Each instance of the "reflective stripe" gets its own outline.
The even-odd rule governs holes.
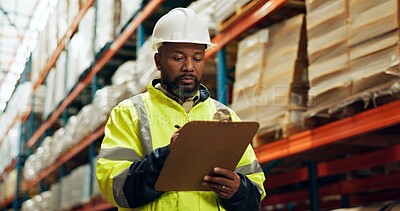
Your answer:
[[[132,149],[117,147],[113,148],[109,148],[103,149],[102,148],[99,154],[99,158],[102,158],[115,161],[120,160],[132,161],[132,162],[140,160],[142,160],[136,152]]]
[[[262,169],[257,160],[255,160],[250,164],[238,167],[235,170],[235,172],[240,173],[245,175],[250,174],[263,172]]]
[[[259,173],[263,173],[263,171],[257,160],[254,160],[252,163],[247,165],[241,166],[235,169],[235,172],[240,173],[244,175],[247,175]],[[256,186],[260,193],[262,195],[264,191],[263,190],[258,184],[252,181],[251,182]]]
[[[143,150],[143,156],[145,156],[149,154],[153,149],[152,145],[152,141],[150,129],[149,119],[146,107],[142,98],[141,95],[135,95],[130,99],[134,105],[135,108],[139,119],[139,128]]]
[[[127,199],[125,195],[124,194],[123,188],[127,177],[129,172],[129,168],[128,168],[123,171],[117,176],[113,178],[112,182],[113,192],[114,199],[119,206],[127,208],[129,207],[129,204]]]
[[[216,108],[216,112],[217,111],[221,109],[225,109],[230,110],[227,106],[218,101],[214,99],[212,99],[214,102]]]

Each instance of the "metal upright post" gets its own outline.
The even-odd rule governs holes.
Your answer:
[[[138,52],[141,46],[144,44],[145,40],[145,33],[144,29],[143,24],[140,24],[137,29],[136,32],[136,44],[137,54],[135,55],[138,55]],[[138,12],[142,10],[143,6],[143,2],[142,2],[139,7]]]
[[[13,204],[13,210],[17,211],[18,210],[20,206],[19,193],[21,176],[21,172],[23,167],[24,162],[25,162],[23,149],[24,149],[25,142],[24,135],[24,129],[22,123],[20,126],[20,135],[18,145],[18,154],[16,160],[16,168],[17,174],[16,179],[15,190],[15,194]],[[28,60],[25,64],[25,68],[23,72],[22,73],[21,79],[21,83],[27,82],[27,78],[28,72],[32,71],[31,70],[31,58],[32,54],[30,54],[30,58]]]
[[[310,210],[313,211],[317,211],[319,210],[319,206],[318,187],[318,183],[317,179],[318,177],[317,172],[317,162],[315,161],[309,161],[308,164],[309,182],[309,186],[310,205]]]
[[[227,73],[226,68],[227,70],[226,63],[226,48],[224,47],[217,52],[217,99],[222,103],[226,105],[228,104],[227,85],[228,87],[227,80]]]
[[[18,145],[18,152],[16,164],[16,168],[17,174],[15,188],[15,194],[13,204],[13,210],[15,211],[19,210],[20,204],[19,196],[19,192],[21,176],[21,172],[22,166],[24,161],[23,160],[22,152],[23,146],[22,146],[24,142],[22,141],[23,139],[23,134],[21,129],[20,139]],[[21,128],[22,130],[22,127]]]
[[[94,145],[95,144],[91,143],[88,148],[89,152],[88,153],[88,159],[90,168],[89,181],[89,195],[91,196],[93,193],[93,182],[95,168],[95,164],[93,163],[93,159],[95,156],[95,152]],[[93,30],[94,36],[93,34],[92,47],[93,58],[95,58],[96,53],[95,48],[96,39],[97,37],[96,33],[98,14],[98,2],[99,1],[95,0],[94,4],[95,10],[95,17]],[[97,76],[94,76],[91,82],[91,88],[92,92],[91,96],[93,101],[96,92],[98,88],[97,80]]]

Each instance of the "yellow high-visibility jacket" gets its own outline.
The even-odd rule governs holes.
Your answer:
[[[153,86],[160,82],[158,78],[149,84],[147,92],[123,101],[112,110],[105,129],[105,133],[96,167],[96,175],[102,195],[110,202],[121,210],[180,210],[184,211],[191,210],[258,210],[261,199],[266,196],[263,184],[265,177],[250,144],[234,171],[240,176],[241,184],[237,193],[230,199],[221,199],[213,191],[181,191],[161,192],[154,190],[154,186],[169,151],[170,138],[176,130],[173,125],[181,125],[194,120],[212,120],[215,112],[219,109],[224,108],[230,110],[233,121],[240,121],[239,117],[231,110],[224,105],[211,98],[207,89],[201,85],[200,92],[200,99],[187,114],[180,104],[168,97],[161,91]]]

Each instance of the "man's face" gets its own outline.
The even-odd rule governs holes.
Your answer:
[[[159,53],[156,53],[154,57],[157,68],[161,73],[161,84],[164,89],[180,98],[180,99],[185,100],[193,96],[198,91],[203,72],[205,61],[205,46],[200,44],[184,43],[165,43],[159,49]]]

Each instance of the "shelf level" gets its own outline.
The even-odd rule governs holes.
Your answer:
[[[27,183],[27,187],[28,191],[30,189],[37,184],[46,177],[55,171],[72,158],[81,152],[92,143],[99,138],[104,135],[104,125],[98,129],[94,132],[84,138],[81,142],[59,157],[56,161],[41,172],[40,172],[36,178],[32,180]]]
[[[400,162],[400,144],[392,147],[388,147],[383,149],[377,150],[370,152],[357,155],[347,158],[339,159],[327,162],[319,163],[317,166],[317,173],[318,177],[322,177],[363,169],[369,168],[382,165],[389,163]],[[287,185],[306,181],[309,179],[308,174],[308,170],[305,166],[296,170],[289,172],[276,175],[270,176],[266,184],[266,189],[276,188]]]
[[[354,116],[350,117],[310,130],[291,136],[286,139],[284,139],[267,144],[255,149],[256,155],[260,163],[264,163],[289,156],[326,145],[352,137],[394,125],[400,123],[400,100],[397,100],[388,104],[363,112]]]
[[[25,122],[29,115],[31,111],[31,107],[29,107],[20,118],[17,114],[14,118],[12,122],[5,132],[3,136],[3,137],[0,138],[0,146],[1,146],[4,140],[8,133],[13,127],[17,122],[19,119],[20,123],[21,123]]]
[[[210,58],[212,56],[231,41],[238,37],[241,34],[247,30],[255,24],[273,12],[281,6],[287,1],[285,0],[263,0],[262,3],[256,4],[249,10],[254,10],[254,12],[248,14],[243,16],[236,20],[233,26],[229,26],[226,30],[218,34],[212,39],[212,43],[218,44],[212,49],[206,51],[206,58]]]
[[[67,43],[72,37],[77,30],[80,22],[85,14],[93,4],[95,0],[87,0],[86,2],[80,10],[70,26],[66,32],[63,37],[59,42],[54,52],[45,66],[40,73],[38,80],[34,83],[32,95],[42,83],[45,79],[48,73],[55,64],[62,51],[64,50]]]
[[[82,81],[78,83],[71,93],[66,97],[55,111],[51,115],[38,129],[28,141],[27,145],[30,149],[52,124],[53,124],[66,108],[84,89],[90,82],[93,78],[107,63],[116,53],[122,46],[133,34],[140,24],[150,16],[161,4],[164,0],[152,0],[138,14],[120,35],[112,44],[108,50],[103,54],[101,58],[96,61],[89,73]]]
[[[9,205],[14,201],[14,196],[12,196],[8,198],[1,204],[0,205],[0,209],[4,209],[5,208]]]
[[[17,159],[15,158],[13,159],[12,159],[11,163],[8,165],[0,175],[0,182],[2,182],[5,176],[15,168]]]

